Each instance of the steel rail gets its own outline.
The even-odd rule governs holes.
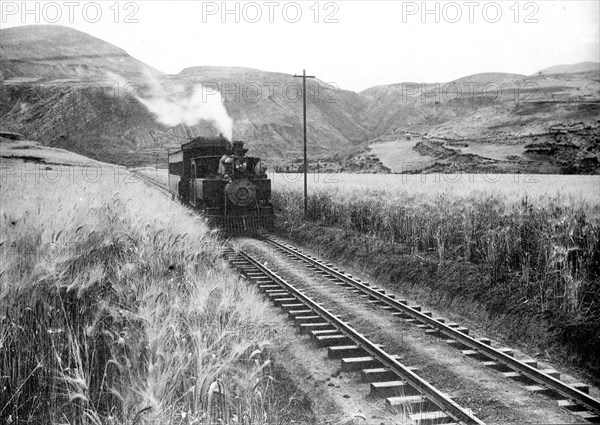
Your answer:
[[[297,298],[315,312],[359,346],[393,372],[405,380],[414,388],[433,402],[454,419],[465,424],[473,424],[486,425],[470,412],[466,410],[409,369],[357,331],[299,290],[248,254],[240,251],[238,255]]]
[[[164,191],[168,193],[169,194],[173,195],[173,194],[168,187],[150,178],[135,170],[129,170],[135,177],[139,178],[142,182],[146,184],[150,187],[154,187]]]
[[[600,414],[600,401],[577,389],[553,377],[543,373],[535,368],[516,359],[482,342],[436,320],[387,295],[381,293],[364,283],[358,281],[300,252],[295,248],[265,236],[264,239],[275,246],[283,249],[287,252],[329,274],[351,285],[382,302],[413,317],[419,321],[436,329],[443,334],[458,341],[468,347],[484,354],[494,360],[505,365],[538,383],[542,384],[568,398],[574,399],[576,402],[595,413]]]

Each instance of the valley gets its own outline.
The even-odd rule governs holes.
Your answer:
[[[530,75],[495,73],[477,74],[446,83],[402,83],[373,87],[357,93],[317,79],[308,82],[308,147],[312,171],[375,173],[430,172],[518,172],[568,174],[594,174],[599,172],[600,96],[600,64],[585,63],[574,66],[558,66]],[[192,137],[217,135],[222,131],[211,119],[168,125],[157,119],[156,111],[148,109],[148,100],[167,105],[193,101],[196,93],[205,101],[221,96],[226,113],[231,117],[233,138],[247,142],[252,154],[267,159],[271,167],[286,171],[298,171],[302,152],[302,105],[299,85],[292,75],[239,67],[198,66],[185,69],[174,75],[165,74],[131,57],[122,49],[78,31],[57,25],[2,29],[0,61],[1,84],[0,131],[18,132],[28,139],[38,140],[45,145],[66,149],[102,161],[134,166],[166,162],[166,153]]]

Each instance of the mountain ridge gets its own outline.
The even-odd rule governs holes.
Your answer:
[[[127,77],[142,78],[146,74],[161,77],[164,73],[130,56],[125,50],[105,41],[81,31],[72,28],[56,25],[29,25],[25,26],[1,29],[2,39],[0,43],[0,70],[4,79],[41,77],[38,80],[49,80],[59,78],[98,78],[110,72]]]
[[[541,70],[532,75],[547,75],[556,74],[588,72],[589,71],[600,72],[600,62],[594,62],[588,61],[586,62],[581,62],[573,64],[565,64],[555,65]]]
[[[172,99],[179,92],[186,93],[199,84],[216,84],[222,92],[225,108],[234,121],[233,138],[250,141],[253,154],[291,165],[302,153],[302,106],[297,88],[299,81],[289,74],[246,67],[230,67],[202,65],[184,68],[177,74],[165,74],[129,56],[125,50],[79,31],[60,26],[36,26],[1,29],[0,72],[4,102],[0,107],[0,123],[3,128],[99,159],[128,164],[149,162],[168,148],[173,148],[191,137],[217,135],[215,127],[205,120],[191,126],[178,125],[171,128],[161,124],[138,100],[157,86]],[[480,138],[482,143],[506,144],[527,134],[548,133],[550,127],[570,122],[583,122],[585,127],[598,124],[594,121],[600,89],[600,73],[570,66],[571,73],[525,75],[489,72],[462,77],[445,84],[399,83],[375,86],[359,92],[331,88],[318,79],[307,81],[309,150],[312,156],[337,161],[352,161],[369,156],[371,143],[401,139],[405,133],[421,134],[425,137],[462,140]],[[122,85],[126,79],[137,84],[131,92],[115,94],[111,88],[115,77]],[[425,156],[423,152],[438,152],[445,161],[449,153],[435,146],[424,149],[427,139],[419,147],[415,146],[409,153]],[[575,137],[584,140],[576,149],[589,149],[588,137],[579,129]],[[95,88],[93,92],[78,86],[82,82],[92,82]],[[528,167],[528,156],[510,168]],[[249,88],[260,90],[252,100],[248,99]],[[574,107],[574,102],[592,102],[592,106]],[[545,102],[556,104],[551,108],[534,106]],[[561,168],[557,166],[548,170],[559,173]],[[47,43],[36,44],[43,35]],[[529,107],[518,107],[523,101]],[[588,158],[587,153],[575,157]],[[91,46],[95,53],[88,56]],[[52,48],[44,49],[49,42]]]

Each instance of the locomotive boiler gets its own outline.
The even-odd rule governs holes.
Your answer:
[[[273,228],[274,214],[271,202],[271,183],[259,158],[246,156],[247,151],[241,141],[230,142],[221,136],[217,138],[198,137],[182,145],[180,150],[169,154],[169,189],[184,203],[202,212],[212,223],[229,232],[253,233]]]

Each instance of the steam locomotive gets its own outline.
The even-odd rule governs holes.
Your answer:
[[[272,229],[274,222],[274,214],[271,200],[271,183],[259,158],[245,156],[247,151],[241,141],[230,142],[221,136],[217,138],[206,138],[200,137],[182,145],[180,150],[169,154],[169,189],[184,203],[204,213],[210,222],[227,231],[234,232],[252,233]]]

